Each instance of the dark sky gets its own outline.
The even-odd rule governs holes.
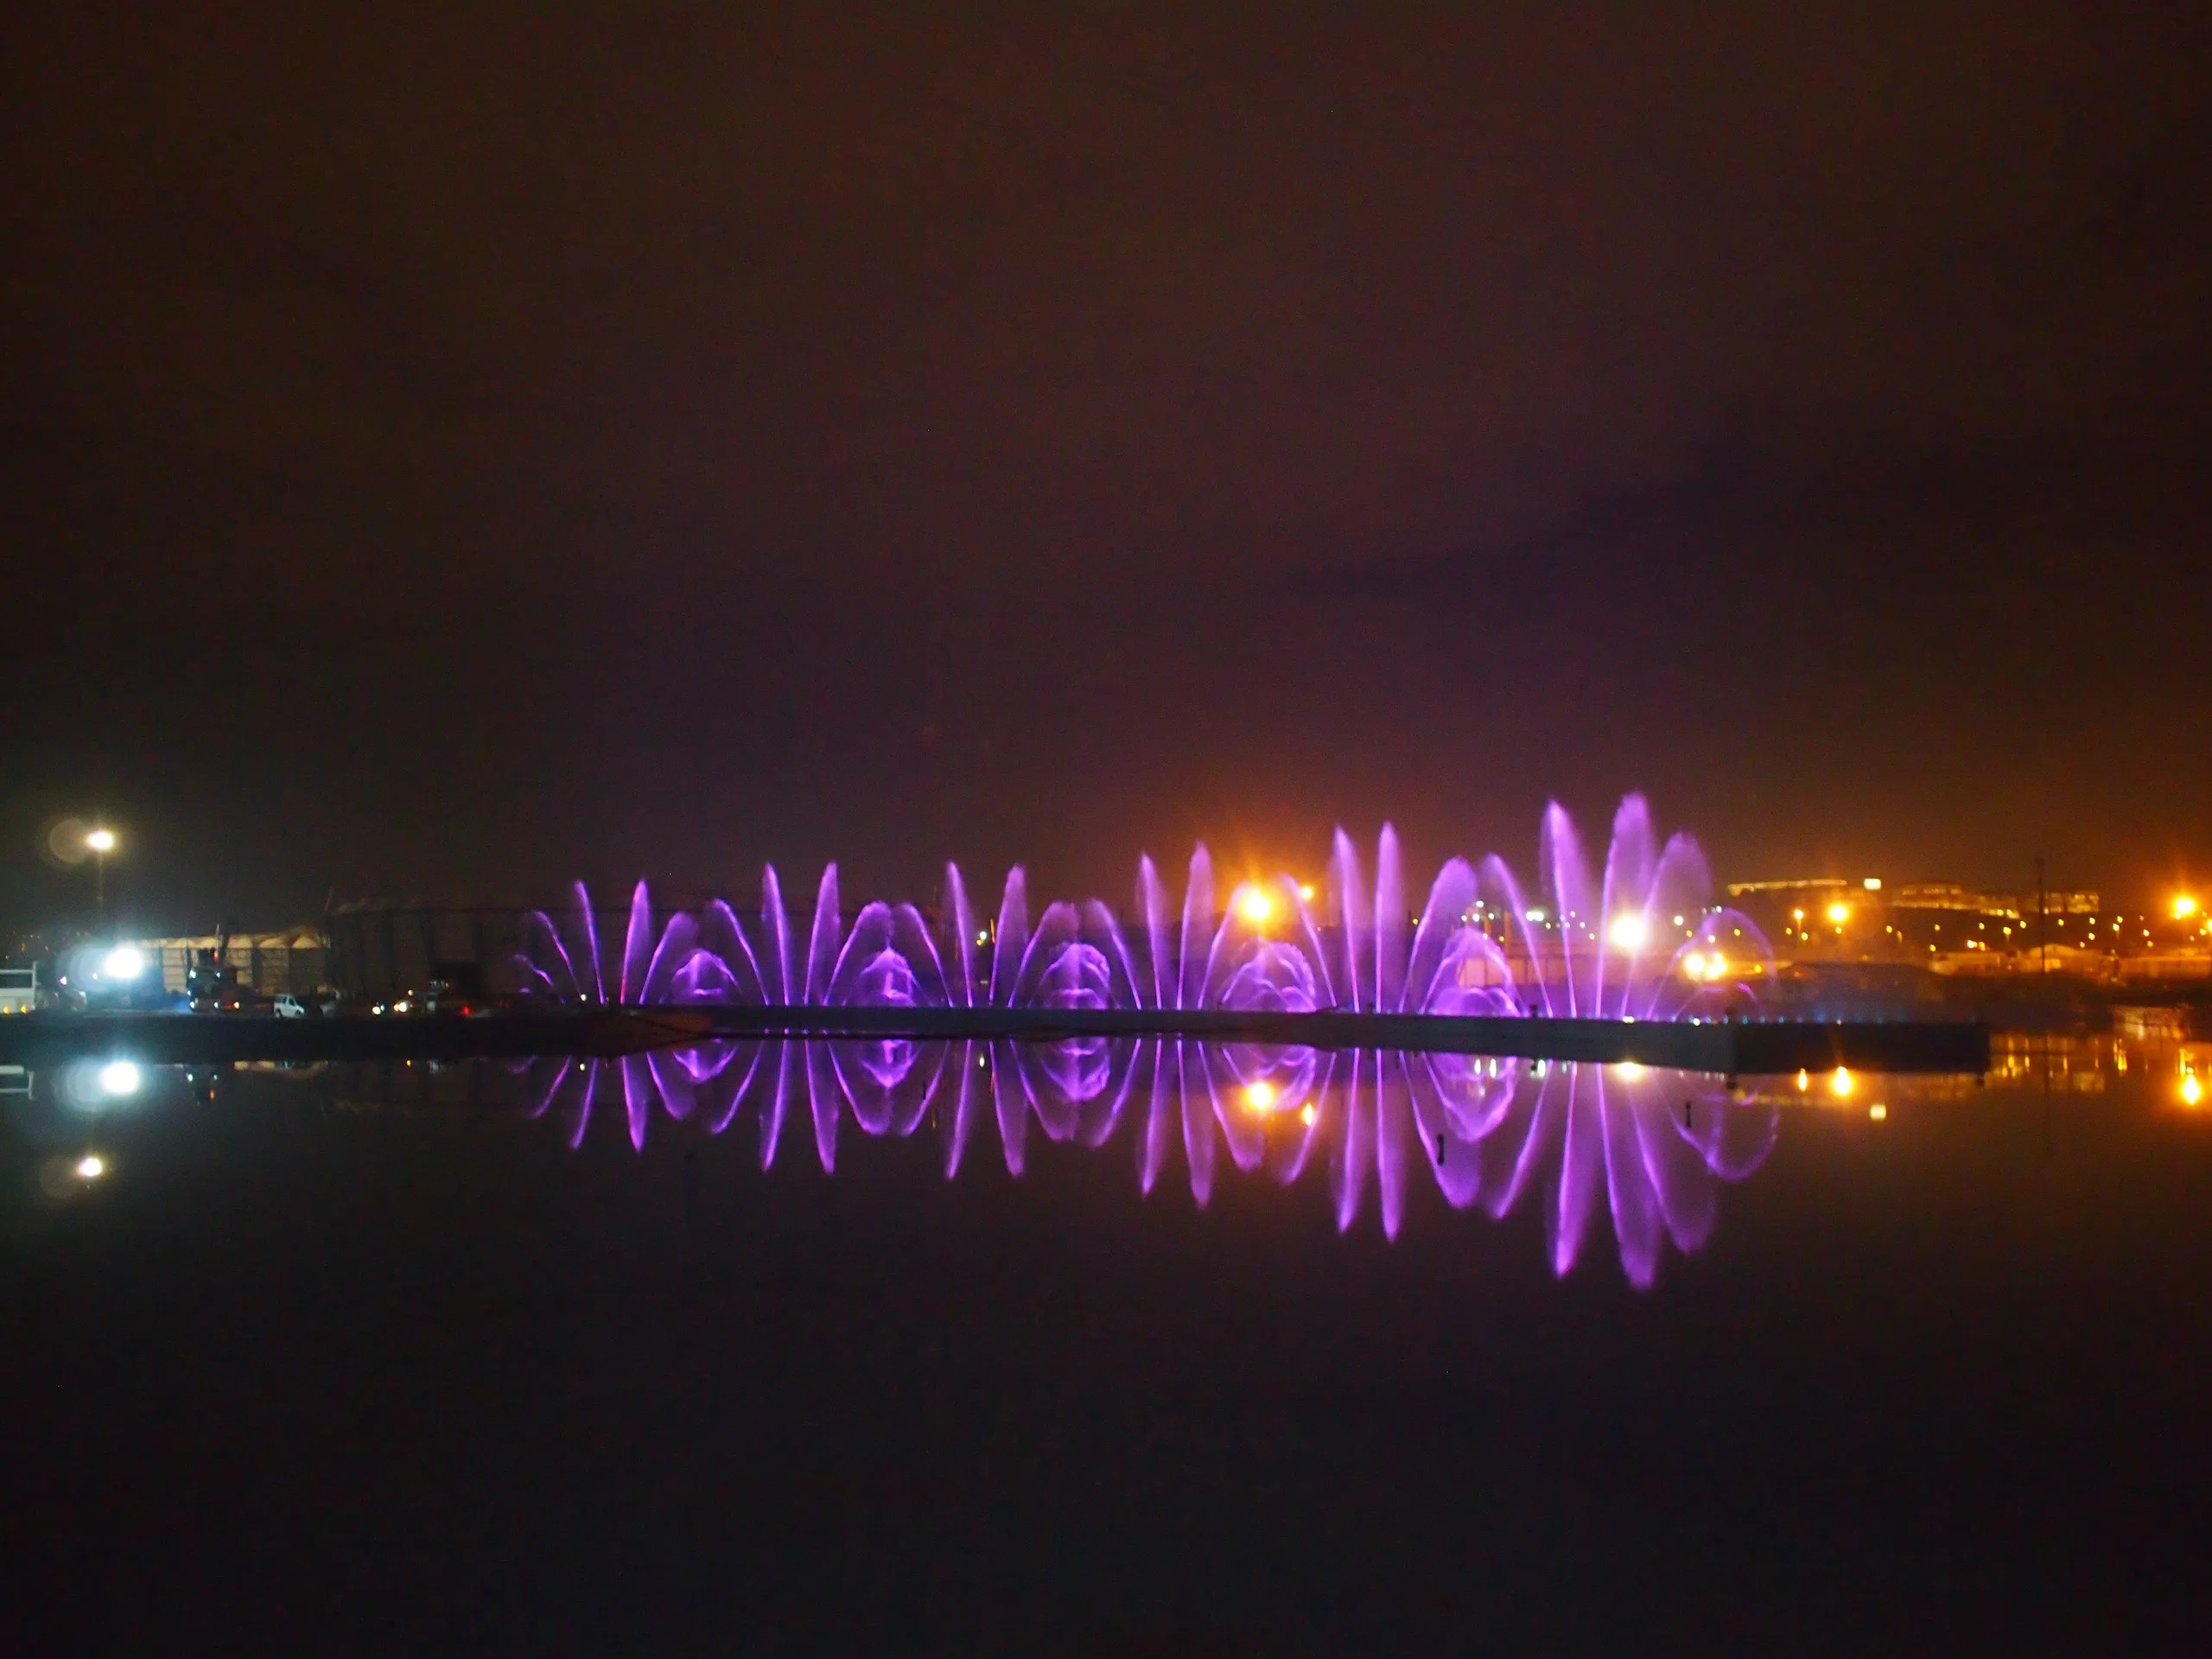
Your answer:
[[[2057,879],[2139,889],[2212,863],[2206,416],[2212,413],[2212,53],[2202,5],[1528,5],[1470,20],[1367,7],[904,10],[538,6],[54,8],[4,26],[0,488],[14,691],[4,742],[5,908],[33,912],[74,892],[32,851],[47,817],[104,804],[130,837],[119,887],[150,918],[299,915],[340,893],[533,894],[571,874],[749,888],[758,861],[844,861],[849,892],[924,892],[944,855],[1119,898],[1140,848],[1317,865],[1328,827],[1396,820],[1419,857],[1498,849],[1525,863],[1548,795],[1599,821],[1626,787],[1704,836],[1724,876],[1866,870],[2024,884],[2039,851]]]

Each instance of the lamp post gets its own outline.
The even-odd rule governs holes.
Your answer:
[[[2039,974],[2048,973],[2045,871],[2044,859],[2039,855],[2035,861],[2037,877],[2038,969]]]
[[[95,864],[96,910],[99,927],[105,928],[105,896],[104,876],[105,858],[118,846],[118,838],[111,830],[100,826],[86,833],[85,843],[93,855]]]

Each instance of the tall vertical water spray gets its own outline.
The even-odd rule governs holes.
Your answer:
[[[596,912],[581,883],[570,922],[533,913],[518,974],[526,991],[563,1003],[715,1002],[781,1006],[1122,1007],[1176,1012],[1216,1008],[1611,1018],[1701,1018],[1745,1006],[1771,959],[1764,940],[1746,918],[1711,903],[1711,874],[1694,841],[1679,833],[1657,848],[1647,803],[1631,794],[1617,811],[1601,875],[1593,877],[1571,818],[1554,803],[1540,823],[1536,886],[1528,889],[1502,858],[1448,859],[1433,876],[1418,912],[1410,903],[1398,836],[1385,824],[1374,845],[1373,881],[1351,836],[1336,832],[1318,902],[1288,874],[1246,876],[1220,902],[1214,861],[1203,843],[1192,853],[1179,895],[1172,893],[1150,856],[1139,860],[1130,925],[1099,899],[1049,904],[1033,925],[1025,871],[1007,872],[993,923],[979,924],[958,866],[947,864],[943,902],[931,915],[910,904],[870,903],[847,918],[834,863],[822,870],[811,911],[795,930],[775,868],[764,869],[759,909],[749,919],[725,900],[659,916],[643,882],[631,893],[615,961],[604,963]]]

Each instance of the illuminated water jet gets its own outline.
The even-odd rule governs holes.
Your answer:
[[[1710,904],[1711,875],[1694,841],[1678,834],[1658,847],[1643,798],[1630,795],[1618,810],[1601,878],[1593,878],[1568,815],[1554,803],[1543,816],[1534,900],[1503,859],[1447,860],[1431,881],[1418,914],[1409,909],[1399,841],[1389,824],[1378,835],[1371,886],[1350,836],[1335,834],[1323,893],[1289,875],[1239,882],[1221,906],[1209,849],[1194,849],[1177,905],[1149,856],[1139,860],[1130,926],[1099,899],[1048,904],[1033,927],[1026,872],[1008,871],[993,923],[979,925],[958,867],[948,864],[942,902],[930,916],[912,904],[869,903],[848,922],[834,863],[823,870],[800,947],[773,868],[763,871],[759,910],[749,925],[727,900],[658,919],[644,882],[633,889],[613,971],[604,963],[592,904],[580,883],[570,923],[533,912],[518,971],[528,991],[559,1003],[846,1007],[1227,1010],[1664,1020],[1708,1018],[1747,1010],[1772,961],[1766,942],[1745,916]]]

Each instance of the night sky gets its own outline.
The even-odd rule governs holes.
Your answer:
[[[2212,414],[2212,25],[2203,6],[1914,5],[1497,7],[1480,22],[1338,8],[975,8],[950,16],[603,6],[53,8],[10,20],[0,62],[0,534],[5,534],[10,709],[0,747],[0,912],[28,921],[83,899],[34,849],[53,814],[105,810],[128,837],[114,890],[147,922],[285,921],[338,895],[540,897],[570,875],[746,891],[765,857],[804,873],[839,857],[849,895],[927,894],[945,855],[988,874],[1020,857],[1047,890],[1124,897],[1138,851],[1317,868],[1330,827],[1397,823],[1416,859],[1500,849],[1525,868],[1549,796],[1601,828],[1625,788],[1705,839],[1723,879],[1831,872],[2027,885],[2041,853],[2054,880],[2142,893],[2212,863],[2209,414]]]

